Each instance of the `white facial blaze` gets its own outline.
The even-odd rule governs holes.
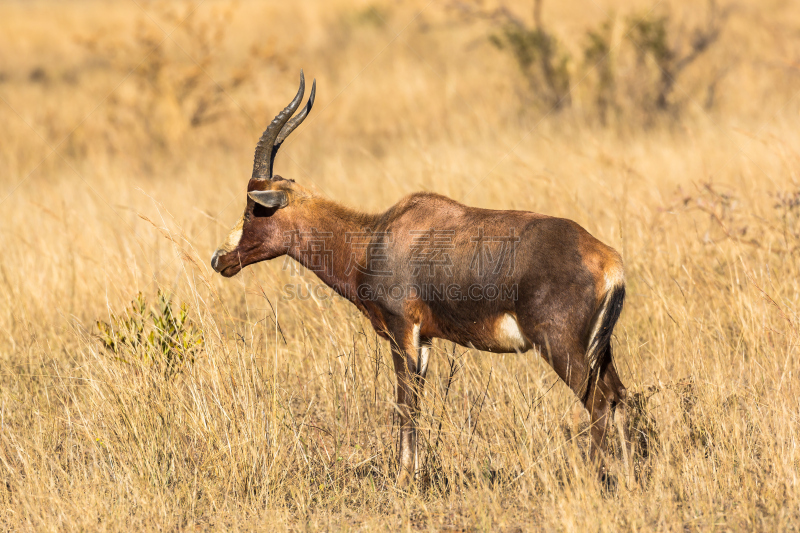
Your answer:
[[[222,254],[230,252],[238,246],[242,236],[244,218],[241,218],[234,226],[227,237],[224,243],[219,247],[218,252]]]

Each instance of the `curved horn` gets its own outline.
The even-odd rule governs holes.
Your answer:
[[[269,167],[270,176],[272,176],[274,161],[280,147],[287,137],[304,121],[311,109],[315,100],[316,80],[314,79],[312,83],[312,89],[306,105],[301,111],[284,125],[274,143],[271,153]]]
[[[305,88],[304,75],[301,69],[300,84],[297,94],[287,107],[277,115],[263,133],[258,142],[255,151],[252,178],[259,179],[270,179],[272,175],[271,163],[274,156],[272,153],[274,143],[284,125],[296,110],[301,103]]]
[[[274,143],[277,147],[305,120],[313,105],[315,100],[316,80],[314,79],[312,83],[312,89],[306,105],[299,113],[286,123]]]

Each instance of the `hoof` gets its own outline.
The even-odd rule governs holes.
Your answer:
[[[401,468],[399,473],[397,477],[395,486],[399,489],[407,489],[412,484],[413,478],[412,474],[405,468]]]
[[[599,481],[602,489],[604,493],[609,494],[616,494],[618,486],[618,482],[617,477],[613,475],[604,470],[599,476]]]

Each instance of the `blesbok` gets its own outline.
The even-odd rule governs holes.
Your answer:
[[[606,429],[618,404],[624,408],[626,391],[613,364],[610,341],[613,328],[621,312],[625,291],[623,265],[619,254],[572,221],[529,212],[481,209],[467,206],[435,193],[414,193],[383,212],[369,215],[328,200],[288,179],[273,175],[274,159],[283,141],[306,118],[314,102],[315,81],[307,105],[291,120],[302,101],[305,85],[301,70],[300,88],[291,103],[270,123],[257,144],[244,214],[211,259],[212,269],[229,278],[246,266],[288,254],[364,313],[379,336],[390,342],[397,382],[397,401],[401,422],[399,485],[410,481],[416,469],[415,414],[424,385],[432,339],[438,338],[480,350],[503,353],[524,352],[535,347],[579,398],[591,416],[591,457],[601,465]]]

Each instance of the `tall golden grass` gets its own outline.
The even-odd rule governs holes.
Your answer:
[[[163,3],[41,0],[0,4],[0,212],[0,355],[0,525],[11,530],[375,530],[607,531],[784,530],[800,528],[798,327],[800,211],[800,95],[800,13],[790,2],[737,1],[718,41],[680,76],[674,95],[681,111],[654,120],[639,120],[635,108],[605,128],[591,115],[594,70],[578,61],[588,28],[651,12],[671,14],[676,33],[702,20],[706,8],[690,1],[545,2],[543,18],[573,59],[572,108],[554,114],[536,107],[512,56],[491,44],[492,21],[467,18],[451,4],[419,0]],[[493,355],[436,343],[420,422],[424,469],[413,490],[395,491],[397,429],[393,406],[394,378],[388,351],[355,309],[282,260],[252,266],[230,281],[213,274],[207,260],[243,207],[253,148],[261,130],[294,93],[300,66],[318,82],[318,101],[308,121],[289,139],[277,161],[277,172],[349,205],[377,211],[415,190],[430,190],[482,207],[532,210],[573,219],[624,255],[629,296],[614,339],[615,358],[630,391],[638,451],[629,463],[615,458],[616,488],[602,487],[587,460],[587,417],[577,401],[538,354]],[[204,339],[194,362],[170,378],[146,357],[118,357],[104,347],[96,321],[113,322],[140,293],[154,305],[159,290],[188,305],[189,319]],[[703,105],[709,82],[719,74],[713,106]],[[618,29],[616,50],[623,54],[624,30]],[[529,5],[512,6],[529,21]]]

